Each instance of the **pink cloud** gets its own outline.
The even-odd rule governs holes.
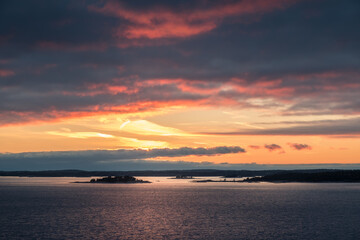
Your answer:
[[[5,69],[0,69],[0,77],[6,77],[15,75],[15,72],[11,70]]]
[[[235,78],[236,79],[232,79],[231,84],[234,89],[239,93],[243,93],[247,95],[254,96],[264,96],[281,97],[290,96],[294,94],[295,90],[295,88],[290,86],[286,87],[282,86],[283,80],[279,79],[273,80],[262,79],[259,81],[253,83],[249,83],[248,84],[246,80],[239,81],[239,80]]]
[[[260,149],[261,149],[261,146],[254,145],[249,145],[248,147],[253,149],[257,149],[255,150]]]
[[[185,10],[176,11],[163,7],[155,7],[151,9],[143,10],[135,10],[127,8],[121,3],[114,1],[109,1],[101,8],[93,6],[88,7],[90,10],[99,12],[104,14],[118,17],[126,20],[130,23],[124,30],[123,26],[115,31],[115,35],[120,38],[135,39],[145,38],[148,39],[173,38],[183,38],[205,33],[215,29],[221,22],[224,18],[234,16],[249,14],[258,14],[284,8],[297,1],[295,0],[244,0],[233,3],[226,3],[208,8]]]

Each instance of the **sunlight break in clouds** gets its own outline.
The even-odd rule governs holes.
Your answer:
[[[109,138],[114,138],[114,136],[107,134],[95,132],[72,132],[68,130],[69,131],[51,131],[45,132],[48,134],[61,136],[73,138],[84,138],[82,139],[94,137]]]
[[[166,127],[158,125],[159,124],[152,123],[146,120],[137,120],[133,121],[127,120],[127,121],[123,123],[120,127],[121,130],[138,134],[150,135],[171,136],[175,135],[178,136],[191,136],[191,134],[188,134],[184,132],[174,128]]]

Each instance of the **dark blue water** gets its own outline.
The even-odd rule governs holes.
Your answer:
[[[0,178],[0,239],[7,239],[277,239],[350,239],[360,239],[360,184],[298,184],[244,183],[192,183],[182,180],[178,182],[162,178],[152,179],[155,183],[149,184],[116,185],[82,184],[68,183],[74,179],[58,178]]]

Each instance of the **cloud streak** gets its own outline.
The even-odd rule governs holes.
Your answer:
[[[0,77],[7,77],[15,75],[14,71],[6,69],[0,69]]]
[[[253,1],[247,0],[242,1],[218,3],[213,5],[207,4],[190,8],[186,9],[172,9],[171,6],[155,6],[145,9],[132,9],[128,7],[123,3],[116,1],[107,1],[104,6],[100,7],[90,6],[89,9],[100,13],[117,17],[128,21],[129,25],[124,28],[123,26],[114,32],[118,38],[137,39],[145,38],[148,39],[173,38],[183,38],[202,34],[210,31],[216,28],[224,18],[234,16],[264,13],[270,11],[283,8],[296,1],[290,0],[274,0],[270,1],[262,0]]]
[[[292,143],[288,143],[288,144],[292,149],[297,150],[312,150],[312,147],[306,144]]]
[[[279,145],[275,144],[265,144],[264,147],[265,148],[269,150],[270,152],[280,150],[283,148]]]
[[[336,136],[356,136],[360,134],[360,118],[353,118],[349,119],[333,120],[325,121],[303,122],[293,122],[300,124],[294,126],[278,128],[256,129],[242,131],[222,132],[215,132],[203,133],[201,134],[218,135],[280,135],[288,136],[297,135],[311,136],[315,135]]]
[[[123,149],[115,150],[98,150],[76,151],[41,152],[11,153],[6,153],[0,154],[0,166],[2,169],[6,169],[11,166],[19,169],[23,167],[28,169],[45,168],[51,169],[78,168],[83,169],[91,166],[94,170],[97,167],[101,168],[105,167],[111,169],[112,164],[116,165],[124,161],[127,163],[134,161],[144,160],[148,160],[160,157],[172,158],[190,156],[210,156],[227,154],[242,153],[246,152],[243,148],[236,146],[227,147],[226,145],[221,147],[205,148],[193,148],[185,147],[174,149],[163,148],[147,150],[138,149],[130,150]]]

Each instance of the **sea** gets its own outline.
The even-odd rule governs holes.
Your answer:
[[[0,239],[8,240],[15,239],[172,239],[199,239],[288,240],[345,240],[360,239],[360,183],[242,183],[234,182],[230,179],[226,182],[194,182],[195,179],[173,179],[166,177],[138,177],[153,183],[127,184],[73,183],[77,181],[89,181],[91,178],[0,177]]]

